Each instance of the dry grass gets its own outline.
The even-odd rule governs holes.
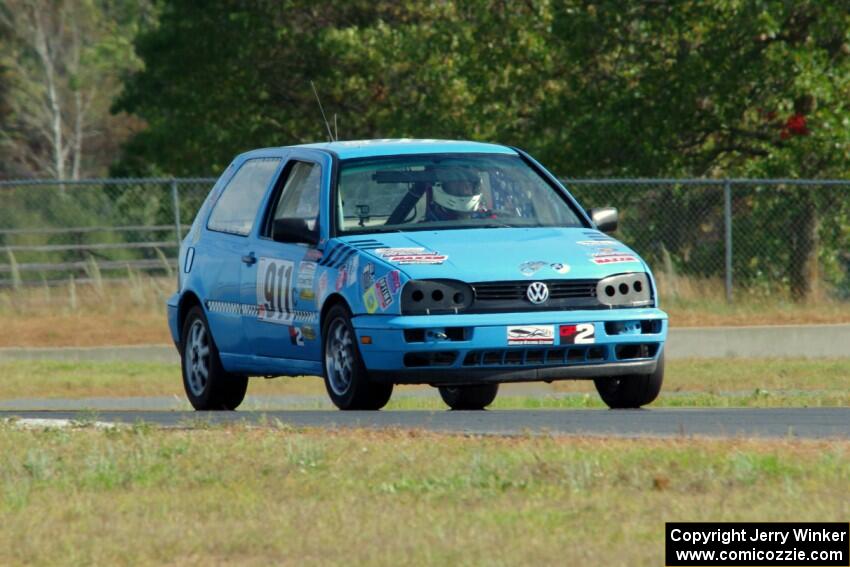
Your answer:
[[[166,321],[164,302],[175,288],[173,280],[166,278],[153,278],[131,272],[127,281],[113,282],[95,277],[92,284],[71,284],[55,287],[29,287],[0,291],[0,320],[2,324],[0,347],[29,346],[97,346],[101,345],[171,343]],[[722,282],[713,280],[696,280],[685,278],[670,278],[661,273],[659,279],[662,307],[670,314],[671,327],[744,325],[850,323],[850,302],[840,302],[824,298],[808,303],[794,303],[783,296],[748,293],[739,290],[734,305],[727,304],[724,298]]]
[[[411,431],[300,431],[272,425],[261,429],[240,427],[163,431],[141,426],[121,431],[23,431],[0,425],[0,564],[17,565],[502,565],[662,565],[665,521],[845,521],[850,514],[850,500],[839,497],[850,483],[850,442],[569,439],[460,437]]]
[[[0,347],[29,346],[87,346],[149,344],[154,343],[165,344],[171,341],[165,316],[165,300],[177,288],[172,280],[164,278],[152,278],[130,272],[132,276],[128,281],[114,282],[94,278],[96,283],[83,285],[71,283],[55,287],[28,287],[15,290],[0,291],[0,319],[3,331],[0,335]]]
[[[671,327],[771,325],[850,323],[850,302],[835,300],[823,294],[806,302],[793,302],[786,293],[757,290],[735,289],[733,304],[726,302],[724,283],[718,279],[698,279],[669,275],[664,272],[655,273],[660,291],[662,308],[669,314]]]

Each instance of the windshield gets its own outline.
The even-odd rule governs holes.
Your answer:
[[[447,155],[443,154],[383,157],[341,162],[337,195],[338,229],[341,233],[501,227],[577,227],[586,226],[560,193],[517,156],[499,155]]]

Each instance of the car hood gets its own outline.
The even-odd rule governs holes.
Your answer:
[[[382,233],[344,237],[340,239],[380,260],[396,266],[413,279],[456,279],[468,282],[515,280],[600,278],[611,274],[646,270],[644,263],[634,251],[618,241],[596,230],[584,228],[498,228]]]

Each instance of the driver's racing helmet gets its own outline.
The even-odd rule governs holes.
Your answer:
[[[432,193],[434,202],[442,208],[458,213],[472,213],[480,209],[482,198],[481,179],[474,173],[462,168],[453,168],[446,171],[442,180],[433,186]]]

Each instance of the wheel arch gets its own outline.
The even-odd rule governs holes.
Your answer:
[[[178,304],[177,321],[177,327],[179,340],[178,347],[182,355],[183,346],[182,342],[183,332],[183,327],[186,316],[193,307],[200,306],[203,310],[203,304],[197,295],[191,291],[185,291],[182,295]]]
[[[351,316],[352,311],[348,302],[340,293],[332,293],[324,301],[321,311],[319,321],[320,333],[323,329],[327,315],[332,308],[337,305],[342,305],[348,312]]]

